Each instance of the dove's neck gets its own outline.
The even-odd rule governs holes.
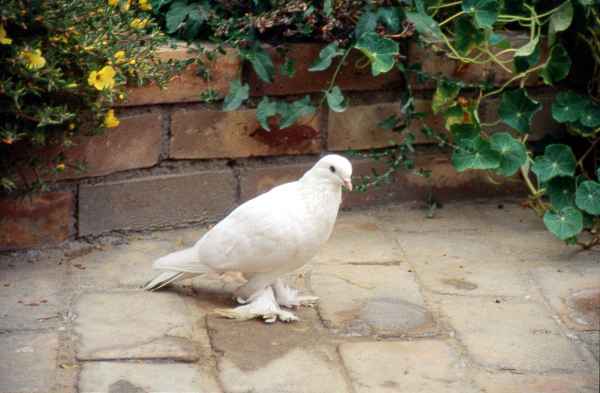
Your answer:
[[[341,185],[334,182],[329,178],[321,176],[311,170],[306,173],[299,181],[302,187],[302,189],[312,196],[316,203],[321,204],[330,204],[339,205],[341,202]]]

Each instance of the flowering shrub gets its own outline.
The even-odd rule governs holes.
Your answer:
[[[30,2],[7,0],[0,9],[0,190],[11,190],[20,184],[23,188],[43,184],[22,174],[30,166],[42,177],[47,172],[61,172],[67,166],[80,164],[65,161],[62,149],[72,145],[74,136],[81,133],[92,134],[99,131],[104,127],[111,128],[119,125],[119,120],[115,113],[114,105],[126,99],[126,85],[131,84],[142,84],[148,81],[164,84],[178,68],[175,63],[161,63],[156,56],[157,47],[166,42],[166,37],[158,30],[150,12],[152,7],[148,0],[92,0],[88,1],[62,0]],[[35,152],[46,146],[59,147],[47,163]]]

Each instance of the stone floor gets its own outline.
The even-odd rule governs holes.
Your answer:
[[[600,325],[600,251],[580,252],[552,238],[532,212],[506,201],[448,204],[431,219],[415,205],[400,205],[366,211],[342,213],[331,240],[311,264],[289,278],[289,282],[320,297],[319,307],[299,309],[300,323],[269,325],[257,320],[238,322],[220,318],[211,313],[217,307],[233,307],[229,293],[241,282],[237,275],[196,279],[165,291],[146,293],[138,287],[152,276],[151,262],[156,257],[193,243],[205,230],[189,229],[100,238],[93,242],[73,242],[58,250],[4,254],[0,259],[0,392],[78,392],[141,393],[145,392],[260,393],[411,392],[436,393],[597,393]]]

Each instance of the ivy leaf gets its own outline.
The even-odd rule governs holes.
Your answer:
[[[369,59],[371,63],[371,67],[372,75],[375,76],[390,71],[393,67],[399,51],[399,46],[397,42],[389,39],[380,37],[377,33],[364,33],[355,45],[355,47],[365,54]]]
[[[271,59],[270,55],[259,45],[255,45],[255,46],[241,50],[240,53],[243,58],[249,61],[252,65],[254,70],[261,80],[271,84],[273,76],[275,72],[275,68]]]
[[[234,81],[230,82],[228,95],[225,97],[223,105],[223,111],[232,111],[238,109],[244,100],[245,101],[249,96],[249,85],[247,84],[242,85],[239,79]]]
[[[571,1],[567,0],[551,15],[549,24],[548,33],[548,45],[551,46],[553,45],[556,39],[556,33],[567,30],[572,23],[573,15],[573,6]]]
[[[450,129],[452,137],[453,142],[461,148],[469,149],[474,146],[480,135],[480,130],[471,124],[453,124]]]
[[[285,60],[280,66],[280,74],[289,78],[293,77],[295,73],[295,63],[294,59],[288,57],[287,56]]]
[[[170,35],[174,33],[182,27],[184,21],[188,15],[188,8],[186,0],[178,0],[173,2],[170,6],[165,18],[167,31]]]
[[[520,167],[526,163],[528,158],[525,146],[518,140],[514,138],[508,133],[503,132],[494,134],[490,137],[490,141],[492,149],[498,152],[500,156],[500,164],[496,171],[498,174],[505,176],[512,176],[518,171]]]
[[[376,16],[377,16],[377,21],[382,23],[386,27],[389,32],[395,33],[399,31],[401,26],[401,14],[400,7],[382,7],[378,9]]]
[[[580,119],[579,119],[582,124],[587,127],[595,128],[600,126],[600,107],[594,104],[588,99],[586,103],[583,108]]]
[[[440,28],[437,22],[429,15],[424,12],[406,12],[406,18],[412,23],[413,23],[417,32],[425,37],[441,39],[442,37],[442,33]]]
[[[281,119],[279,127],[281,128],[285,128],[289,127],[295,123],[300,117],[311,115],[315,113],[316,109],[312,104],[309,96],[306,96],[303,98],[290,103],[281,102],[278,107],[278,111],[281,116]]]
[[[470,51],[485,42],[485,35],[484,31],[475,26],[470,17],[462,17],[457,20],[454,28],[455,42],[455,46],[458,52],[463,55],[467,55]]]
[[[567,91],[558,93],[555,100],[552,105],[552,116],[556,121],[561,123],[578,121],[581,117],[583,113],[583,109],[586,103],[585,98],[571,91]]]
[[[528,133],[530,128],[530,124],[534,114],[542,108],[542,105],[538,102],[530,99],[524,89],[516,89],[518,90],[505,91],[502,96],[498,113],[501,120],[508,125],[522,133]]]
[[[575,182],[573,177],[560,177],[555,177],[546,184],[546,192],[553,207],[558,210],[568,206],[575,206]]]
[[[553,144],[546,146],[544,152],[544,156],[537,156],[532,166],[532,170],[537,176],[540,182],[544,183],[558,176],[573,176],[576,168],[576,159],[570,147],[563,144]]]
[[[600,183],[593,181],[588,180],[581,183],[577,189],[575,198],[576,206],[582,210],[590,214],[595,215],[600,215]]]
[[[344,112],[347,108],[347,100],[346,100],[338,86],[334,86],[331,90],[326,92],[326,98],[329,108],[335,112]]]
[[[571,60],[565,48],[560,44],[553,46],[545,67],[541,70],[540,74],[546,84],[551,85],[563,79],[568,75],[571,65]]]
[[[437,86],[436,90],[433,97],[432,104],[432,110],[434,114],[438,114],[440,110],[451,102],[456,98],[460,91],[460,86],[452,81],[446,80],[439,80]]]
[[[257,108],[256,112],[256,116],[259,123],[265,130],[270,131],[268,123],[269,118],[278,114],[278,105],[277,101],[270,101],[268,97],[265,96],[260,102]]]
[[[466,13],[473,15],[478,26],[485,29],[491,29],[496,21],[499,13],[500,5],[498,1],[494,0],[463,0],[462,5],[462,10]]]
[[[536,65],[540,62],[540,55],[541,51],[540,49],[540,45],[536,45],[533,52],[526,56],[515,56],[513,60],[513,67],[516,73],[521,73]]]
[[[325,70],[331,66],[333,58],[340,56],[344,54],[343,50],[339,49],[337,41],[328,45],[321,50],[317,59],[313,64],[308,70],[312,72]]]
[[[548,230],[558,238],[564,240],[571,238],[579,234],[583,228],[583,216],[581,212],[575,208],[568,206],[557,212],[548,210],[544,215],[543,219],[544,223]]]
[[[399,118],[395,115],[391,115],[387,117],[382,121],[377,124],[377,126],[383,129],[388,130],[393,130],[397,125],[399,121]]]
[[[456,170],[460,172],[470,169],[494,169],[499,167],[500,163],[500,156],[496,151],[492,149],[489,142],[478,137],[473,144],[472,148],[462,148],[455,150],[452,156],[452,163]]]
[[[518,49],[515,53],[515,57],[521,57],[530,56],[535,50],[539,42],[539,36],[536,36],[536,37],[527,42],[527,43]]]
[[[196,3],[187,5],[188,12],[185,25],[184,34],[185,39],[189,41],[197,37],[200,30],[207,18],[206,10],[204,8],[202,4]]]
[[[358,40],[364,34],[370,32],[374,32],[377,26],[377,22],[378,17],[377,17],[376,13],[370,10],[365,10],[361,15],[358,20],[356,24],[355,31],[355,36]]]
[[[331,16],[331,15],[333,11],[333,6],[332,1],[334,0],[324,0],[323,5],[323,10],[326,16]]]

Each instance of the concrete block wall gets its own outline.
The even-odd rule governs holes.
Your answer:
[[[15,249],[55,244],[70,238],[97,235],[115,230],[139,230],[216,221],[244,201],[280,183],[296,179],[325,152],[341,152],[385,147],[401,141],[399,136],[377,127],[377,123],[391,114],[401,115],[399,97],[407,83],[397,71],[373,79],[368,68],[358,65],[359,54],[350,57],[340,73],[338,83],[350,100],[351,106],[343,113],[331,112],[323,108],[314,116],[302,119],[292,127],[272,132],[261,130],[255,118],[255,106],[262,95],[288,96],[293,99],[308,93],[316,104],[333,71],[309,73],[305,70],[322,47],[317,44],[291,44],[288,52],[296,64],[296,74],[291,78],[278,75],[273,84],[264,84],[231,50],[210,63],[211,80],[206,81],[197,75],[196,65],[192,65],[169,83],[165,91],[153,86],[130,89],[127,102],[117,110],[122,124],[98,136],[78,138],[76,145],[66,153],[67,159],[86,161],[87,169],[83,174],[68,169],[52,180],[52,191],[21,199],[0,200],[0,249]],[[424,199],[431,189],[436,197],[442,200],[514,193],[521,191],[519,182],[495,183],[489,181],[486,174],[478,172],[457,173],[451,166],[448,154],[433,147],[423,138],[417,138],[416,166],[434,171],[431,183],[408,172],[397,172],[394,183],[365,192],[345,194],[343,208],[353,208],[383,203]],[[490,78],[500,85],[510,76],[495,67],[473,67],[465,69],[414,45],[406,50],[411,62],[421,59],[427,71],[470,81],[477,77]],[[201,102],[200,93],[210,88],[221,98],[227,93],[229,81],[240,77],[251,86],[251,98],[246,106],[234,112],[220,112],[220,103],[209,104]],[[435,86],[408,81],[417,93],[416,109],[427,112]],[[543,130],[536,138],[559,127],[552,119],[547,109],[535,116],[536,129]],[[161,57],[183,59],[196,55],[184,46],[162,50]],[[540,98],[546,106],[553,93],[539,86],[535,78],[528,81],[532,94]],[[373,167],[383,168],[380,163],[353,159],[357,176],[370,173]],[[498,102],[491,101],[482,108],[482,121],[495,120]],[[422,122],[438,130],[443,130],[442,118],[429,113]],[[269,48],[277,68],[284,59],[273,48]],[[418,134],[421,124],[415,124],[413,130]]]

